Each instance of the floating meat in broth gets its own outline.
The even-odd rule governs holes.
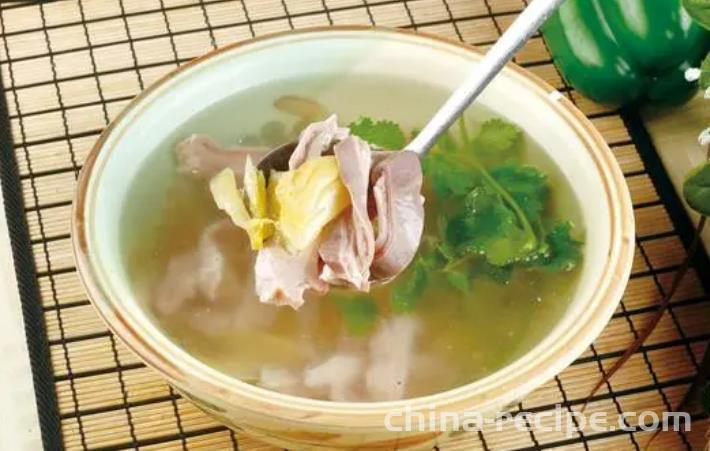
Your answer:
[[[243,174],[247,156],[251,157],[257,164],[269,149],[265,147],[245,146],[238,146],[230,148],[224,148],[212,138],[204,135],[194,134],[179,143],[176,148],[177,166],[178,172],[204,178],[210,178],[226,168],[230,168],[238,175]]]

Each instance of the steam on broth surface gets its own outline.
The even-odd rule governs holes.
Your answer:
[[[249,237],[214,206],[207,181],[176,173],[174,146],[193,133],[205,133],[227,147],[234,144],[273,146],[295,138],[305,123],[272,105],[286,94],[316,99],[328,109],[338,113],[341,124],[348,124],[377,107],[376,117],[394,120],[407,134],[424,122],[448,94],[426,85],[401,86],[401,80],[382,78],[299,81],[261,87],[225,100],[194,116],[167,138],[133,183],[131,201],[126,204],[121,227],[125,260],[136,296],[168,336],[195,357],[229,375],[277,391],[314,398],[355,401],[378,401],[428,395],[468,383],[494,372],[529,350],[552,329],[567,307],[575,287],[580,265],[570,271],[535,268],[527,263],[501,269],[477,254],[435,267],[423,263],[432,251],[440,257],[448,252],[439,242],[431,245],[431,240],[445,235],[455,242],[461,234],[451,224],[464,208],[464,197],[436,194],[435,167],[424,162],[425,227],[424,244],[415,262],[392,283],[372,286],[369,293],[333,288],[326,296],[307,295],[305,303],[298,311],[259,303],[254,286],[254,253],[249,247]],[[571,190],[557,168],[531,140],[524,137],[515,165],[530,164],[545,174],[549,195],[540,220],[533,228],[550,232],[557,220],[581,224]],[[478,105],[465,115],[470,135],[475,135],[493,115]],[[509,162],[487,165],[491,174]],[[584,238],[578,226],[571,230],[576,239]]]

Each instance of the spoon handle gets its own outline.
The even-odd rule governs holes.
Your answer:
[[[538,29],[564,0],[534,0],[519,16],[508,29],[490,49],[461,84],[408,146],[406,150],[412,151],[423,157],[434,144],[441,134],[445,132],[483,90],[513,56]]]

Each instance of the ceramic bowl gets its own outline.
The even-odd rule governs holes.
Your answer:
[[[452,91],[481,58],[481,52],[463,44],[423,34],[379,28],[337,27],[283,33],[222,48],[175,70],[138,96],[102,134],[83,168],[73,215],[73,243],[79,270],[93,304],[113,332],[144,361],[200,407],[230,426],[274,444],[301,449],[365,448],[386,449],[422,446],[444,437],[447,432],[392,432],[384,426],[387,417],[394,429],[402,427],[403,416],[386,416],[407,406],[414,412],[453,412],[476,411],[490,415],[513,403],[560,372],[585,350],[606,325],[621,298],[631,268],[634,245],[633,213],[629,193],[615,158],[597,130],[566,97],[530,73],[513,64],[507,66],[477,101],[495,113],[521,126],[532,140],[538,143],[571,182],[574,195],[582,207],[582,222],[586,232],[584,268],[569,307],[554,328],[532,349],[502,369],[473,383],[430,396],[397,402],[351,403],[319,401],[280,394],[238,381],[198,361],[164,336],[133,294],[123,262],[119,234],[120,216],[133,178],[161,141],[190,117],[229,96],[237,96],[255,87],[299,77],[336,81],[340,77],[390,77],[401,81],[403,95],[372,98],[370,107],[382,117],[402,120],[403,111],[422,123],[434,110],[418,108],[418,99],[406,96],[407,86],[430,86],[434,89]]]

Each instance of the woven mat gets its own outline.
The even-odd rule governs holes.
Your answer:
[[[94,312],[77,277],[70,248],[69,215],[78,169],[104,126],[145,86],[176,66],[217,46],[291,28],[333,24],[372,24],[405,27],[446,36],[484,47],[492,44],[523,7],[523,0],[82,0],[66,0],[41,4],[3,1],[0,5],[0,69],[12,139],[2,133],[3,182],[33,362],[45,447],[71,449],[269,449],[264,445],[224,428],[183,399],[108,332]],[[560,403],[565,410],[578,410],[597,379],[621,354],[648,320],[684,255],[690,228],[638,118],[631,112],[610,111],[583,98],[566,86],[551,61],[542,38],[532,38],[515,60],[569,96],[592,121],[613,148],[631,190],[637,222],[637,250],[631,280],[621,305],[602,335],[574,364],[526,398],[518,408],[541,413]],[[692,380],[710,338],[710,301],[700,282],[710,280],[704,255],[679,289],[672,306],[646,344],[593,400],[586,413],[606,412],[613,422],[624,411],[671,410],[682,398]],[[479,433],[462,434],[438,446],[443,450],[564,448],[569,449],[640,449],[647,442],[650,432],[547,432],[534,428],[529,432],[517,430],[510,421],[500,432],[492,426]],[[655,442],[658,449],[702,449],[708,419],[695,412],[691,432],[663,432]]]

